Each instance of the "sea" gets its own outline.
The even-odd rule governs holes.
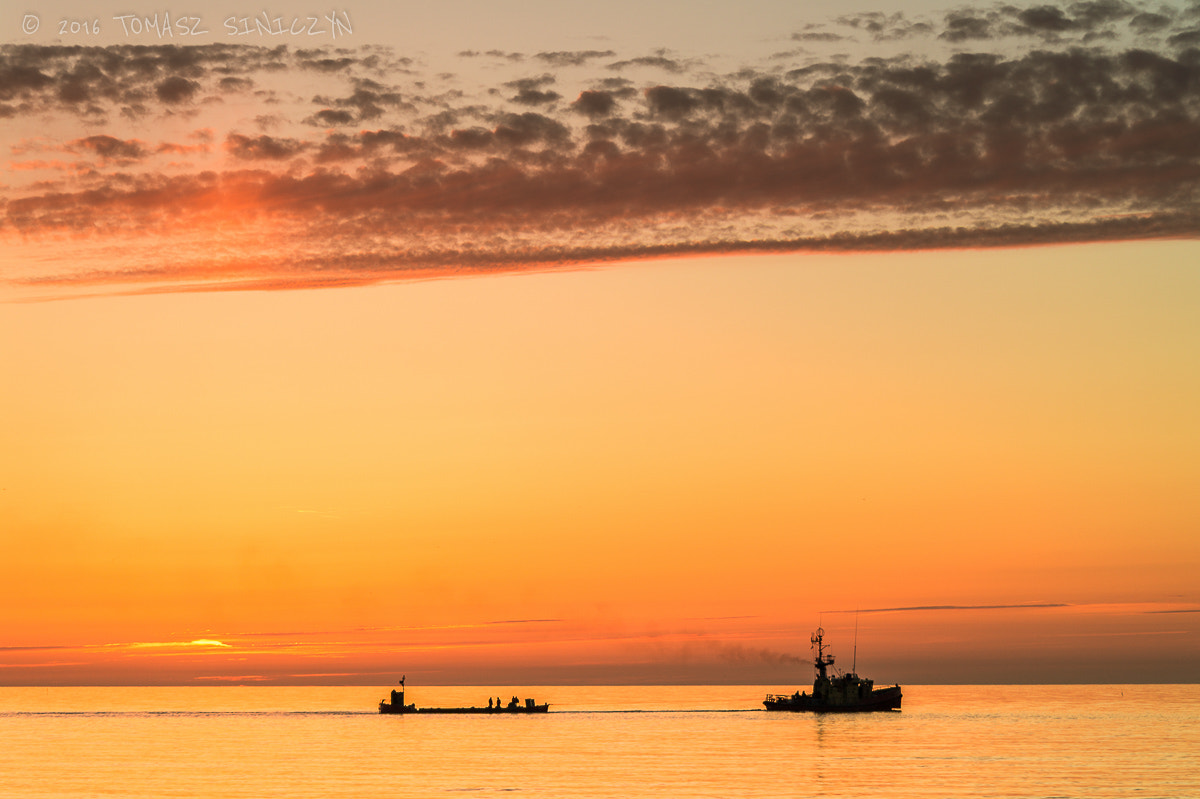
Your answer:
[[[379,716],[376,706],[392,687],[0,687],[0,798],[9,799],[163,798],[190,797],[307,799],[413,797],[613,798],[666,797],[988,797],[1055,798],[1200,797],[1200,685],[905,686],[901,712],[825,715],[764,712],[763,695],[788,690],[777,686],[415,686],[409,683],[406,699],[421,706],[485,705],[489,696],[550,702],[550,713],[519,716]]]

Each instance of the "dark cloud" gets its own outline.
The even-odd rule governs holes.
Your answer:
[[[345,56],[330,57],[326,51],[322,50],[309,51],[305,50],[299,50],[295,53],[299,68],[329,73],[347,72],[359,63],[359,59]]]
[[[506,82],[504,86],[518,90],[517,94],[511,97],[510,101],[523,105],[542,105],[552,103],[561,98],[560,94],[552,90],[541,88],[553,84],[557,81],[553,75],[546,74],[536,77],[528,77]]]
[[[1076,2],[1069,5],[1067,10],[1078,24],[1089,29],[1097,26],[1130,18],[1138,13],[1138,8],[1122,0],[1088,0],[1084,2]]]
[[[903,22],[894,26],[886,32],[876,37],[879,40],[899,40],[932,35],[936,32],[934,24],[926,22]]]
[[[8,62],[0,64],[0,100],[12,100],[28,93],[40,90],[53,83],[54,79],[43,73],[37,68],[31,65]]]
[[[618,71],[631,67],[650,67],[662,69],[668,72],[680,73],[685,70],[684,65],[678,61],[661,55],[640,57],[614,62],[608,65],[609,69]]]
[[[449,135],[449,145],[455,148],[479,150],[490,147],[494,144],[495,138],[492,131],[481,127],[473,127],[468,129],[454,129]]]
[[[582,66],[595,59],[610,58],[616,56],[616,52],[609,50],[600,51],[594,50],[570,51],[542,52],[536,54],[535,58],[555,67]]]
[[[1171,23],[1171,18],[1162,14],[1149,12],[1142,12],[1134,16],[1130,21],[1130,27],[1139,34],[1147,34],[1160,31],[1168,27]]]
[[[597,81],[594,85],[598,88],[615,92],[626,90],[632,93],[636,93],[633,88],[635,84],[630,79],[619,77],[606,77]]]
[[[859,13],[840,16],[835,20],[838,24],[875,33],[883,31],[888,23],[888,16],[881,12],[861,12]]]
[[[511,97],[511,101],[523,105],[542,105],[552,103],[562,98],[560,94],[554,91],[542,91],[534,89],[522,89],[515,96]]]
[[[256,137],[249,137],[231,132],[226,138],[225,150],[235,157],[244,160],[287,160],[308,149],[306,144],[295,139],[274,137],[263,134]]]
[[[469,50],[465,50],[458,53],[459,57],[474,58],[485,56],[504,60],[516,63],[524,61],[525,55],[521,53],[513,52],[508,52],[494,49],[484,52]]]
[[[526,146],[537,143],[552,145],[562,145],[570,142],[570,132],[566,126],[554,119],[537,113],[528,112],[521,114],[509,114],[502,117],[495,130],[496,137],[501,141],[514,146]]]
[[[250,90],[255,73],[281,70],[296,65],[296,56],[283,47],[271,49],[241,45],[213,44],[201,46],[154,45],[72,46],[0,45],[0,100],[20,99],[28,111],[58,108],[89,116],[99,116],[114,108],[134,119],[149,113],[156,101],[169,106],[200,99],[206,87],[226,92]]]
[[[501,150],[513,148],[527,148],[535,146],[559,146],[570,145],[570,132],[565,125],[549,117],[532,112],[520,114],[498,114],[495,127],[490,129],[479,126],[455,129],[431,144],[426,144],[424,148],[443,146],[456,150]]]
[[[559,246],[523,246],[480,248],[469,245],[448,244],[434,248],[390,248],[386,251],[349,251],[359,241],[339,234],[337,229],[321,225],[317,231],[345,250],[330,250],[319,257],[280,256],[269,252],[215,268],[211,257],[158,270],[91,271],[84,277],[52,274],[12,281],[21,285],[49,287],[85,284],[106,286],[162,281],[165,285],[114,293],[140,294],[194,292],[289,290],[362,286],[440,274],[552,268],[580,264],[737,253],[796,253],[887,252],[914,250],[980,248],[1185,237],[1194,238],[1200,216],[1183,214],[1145,222],[1134,220],[1099,221],[1080,224],[1007,225],[977,228],[908,229],[868,234],[845,233],[792,239]],[[862,612],[986,609],[990,606],[922,606],[903,608],[880,608]],[[419,232],[432,233],[422,226]]]
[[[1194,47],[1200,44],[1200,28],[1194,28],[1168,37],[1167,43],[1174,47]]]
[[[349,111],[341,110],[325,109],[314,114],[314,120],[319,124],[329,126],[348,125],[354,123],[356,119],[355,115]]]
[[[333,106],[333,109],[323,109],[308,121],[318,125],[339,124],[347,124],[351,121],[360,122],[378,119],[389,109],[415,110],[414,106],[406,101],[398,91],[370,79],[356,78],[351,80],[353,91],[345,97],[335,97],[317,96],[313,98],[313,103],[318,105]],[[342,109],[347,113],[338,113],[335,109]]]
[[[68,148],[76,152],[85,151],[93,153],[103,159],[131,163],[142,159],[148,154],[140,141],[132,140],[122,140],[106,135],[96,135],[90,137],[79,139],[69,143]]]
[[[953,42],[960,42],[974,40],[985,40],[993,37],[993,28],[992,21],[986,17],[967,11],[958,11],[948,14],[945,20],[946,29],[940,34],[940,38]]]
[[[530,89],[538,89],[556,83],[556,78],[550,74],[544,74],[539,76],[521,78],[502,84],[508,87],[521,90]]]
[[[591,117],[598,117],[610,114],[616,108],[616,99],[611,92],[603,91],[590,91],[584,90],[572,104],[572,109]]]
[[[1076,23],[1071,19],[1059,8],[1052,6],[1040,6],[1022,10],[1017,13],[1017,18],[1021,24],[1034,31],[1043,31],[1062,32],[1076,28]]]
[[[1003,210],[1044,208],[1046,213],[1085,215],[1095,202],[1126,206],[1139,219],[1192,206],[1200,168],[1200,67],[1141,50],[1120,56],[1038,52],[1008,62],[996,56],[957,56],[944,65],[843,67],[845,85],[817,77],[810,85],[763,76],[742,87],[653,86],[643,93],[644,121],[616,117],[588,131],[595,145],[584,151],[565,122],[539,113],[493,115],[491,126],[458,127],[438,140],[389,131],[326,140],[319,155],[328,161],[386,154],[439,158],[453,152],[540,148],[550,158],[533,165],[486,163],[436,169],[436,180],[413,195],[410,173],[376,172],[369,185],[389,187],[376,201],[380,209],[401,204],[409,221],[424,214],[486,226],[490,214],[529,211],[549,205],[580,220],[622,215],[628,221],[719,206],[757,212],[773,207],[824,208],[827,214],[864,205],[933,214],[975,208],[985,217]],[[241,160],[283,160],[304,152],[306,144],[294,139],[230,134],[225,148]],[[349,176],[328,189],[344,201],[358,192]]]
[[[155,88],[156,95],[162,101],[169,104],[181,103],[192,99],[201,88],[198,82],[178,76],[173,76],[159,83]]]
[[[331,133],[320,146],[317,155],[318,162],[333,162],[367,158],[377,158],[384,155],[400,156],[407,159],[418,158],[431,158],[442,154],[437,144],[421,137],[411,136],[396,130],[376,130],[374,131],[362,131],[352,136],[341,133]]]
[[[186,155],[196,153],[209,153],[211,149],[207,142],[189,145],[172,142],[164,142],[157,146],[154,151],[156,153],[163,153],[171,155]]]
[[[1086,0],[1065,5],[1045,4],[1023,7],[1004,4],[987,7],[962,7],[949,11],[944,17],[944,29],[939,35],[943,40],[959,42],[1034,36],[1050,41],[1076,35],[1083,42],[1118,39],[1122,25],[1143,34],[1159,30],[1169,25],[1170,19],[1157,9],[1150,11],[1124,0]]]
[[[231,92],[240,91],[248,91],[254,88],[254,82],[251,78],[237,77],[225,77],[220,80],[218,84],[222,90]]]
[[[943,36],[972,50],[943,57],[902,55],[809,63],[787,70],[747,67],[731,74],[693,79],[666,54],[607,64],[679,69],[668,79],[593,75],[573,102],[559,102],[564,74],[533,75],[494,84],[478,95],[414,84],[393,85],[369,64],[368,51],[207,50],[58,48],[4,49],[0,74],[13,76],[0,95],[17,114],[56,109],[87,119],[113,108],[202,101],[249,81],[265,86],[263,71],[306,63],[322,73],[322,92],[302,113],[281,105],[256,136],[218,130],[154,150],[138,140],[100,134],[70,139],[69,150],[85,155],[90,174],[77,185],[6,187],[0,206],[0,233],[114,232],[133,237],[166,230],[201,230],[232,213],[270,225],[272,253],[230,245],[218,271],[210,258],[112,275],[89,280],[226,281],[225,287],[361,284],[443,269],[515,269],[608,260],[726,252],[842,251],[998,246],[1197,235],[1200,203],[1200,56],[1185,47],[1190,30],[1120,2],[955,11],[946,16]],[[918,24],[899,15],[856,15],[842,24],[873,37],[894,37]],[[1082,38],[1117,25],[1140,47],[1086,46]],[[107,167],[151,158],[160,151],[175,158],[170,175]],[[1025,44],[1008,52],[990,52],[984,42],[1002,39]],[[215,135],[228,157],[201,161]],[[160,98],[158,89],[173,80],[187,87]],[[583,50],[593,70],[609,54]],[[1167,36],[1184,37],[1178,51],[1163,45]],[[541,62],[573,66],[562,53]],[[191,174],[182,162],[199,153]]]
[[[692,89],[664,86],[654,86],[645,91],[647,105],[652,115],[676,119],[680,118],[702,106],[698,91]]]
[[[907,39],[912,37],[929,35],[935,32],[934,27],[930,22],[908,20],[903,12],[888,14],[880,12],[864,12],[840,16],[835,20],[837,24],[867,33],[874,41],[889,41]],[[806,41],[836,41],[844,37],[831,38],[830,34],[803,34],[793,34],[793,40]]]
[[[804,42],[838,42],[847,40],[848,37],[842,35],[829,32],[803,32],[799,33],[793,33],[791,36],[792,40]]]

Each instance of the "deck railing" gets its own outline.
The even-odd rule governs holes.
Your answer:
[[[796,695],[794,694],[783,695],[775,694],[766,694],[766,701],[778,702],[789,701],[793,700]]]

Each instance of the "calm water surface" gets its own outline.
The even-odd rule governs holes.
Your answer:
[[[760,699],[780,686],[652,687],[410,687],[407,700],[423,705],[485,704],[489,695],[532,697],[551,703],[550,714],[524,717],[381,716],[373,711],[389,688],[0,688],[0,798],[161,797],[635,797],[1088,797],[1200,797],[1200,686],[906,686],[903,712],[844,716],[763,713]]]

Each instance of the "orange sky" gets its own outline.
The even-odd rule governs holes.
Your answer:
[[[308,49],[209,38],[198,47],[98,37],[113,49],[69,50],[49,32],[11,36],[0,64],[0,245],[0,543],[0,684],[392,683],[685,682],[805,684],[809,633],[821,623],[841,665],[852,659],[857,614],[859,671],[882,682],[1115,682],[1200,680],[1200,323],[1196,198],[1197,84],[1168,80],[1188,68],[1192,11],[1078,4],[1058,16],[1005,8],[779,19],[752,36],[740,28],[723,55],[648,48],[639,36],[590,43],[580,30],[496,31],[493,51],[473,33],[439,51],[409,49],[394,26],[366,34],[374,7],[354,8],[355,38]]]
[[[564,273],[442,281],[335,291],[156,296],[8,306],[0,322],[10,387],[0,402],[7,425],[0,475],[0,520],[6,533],[5,682],[171,681],[260,675],[282,680],[383,681],[395,670],[429,682],[508,680],[803,681],[808,628],[824,623],[846,658],[854,617],[836,610],[957,606],[860,615],[862,658],[882,680],[1039,680],[1030,651],[1087,679],[1187,679],[1196,661],[1197,469],[1200,330],[1191,317],[1200,293],[1193,242],[905,255],[729,257]],[[209,639],[229,646],[129,647]]]

